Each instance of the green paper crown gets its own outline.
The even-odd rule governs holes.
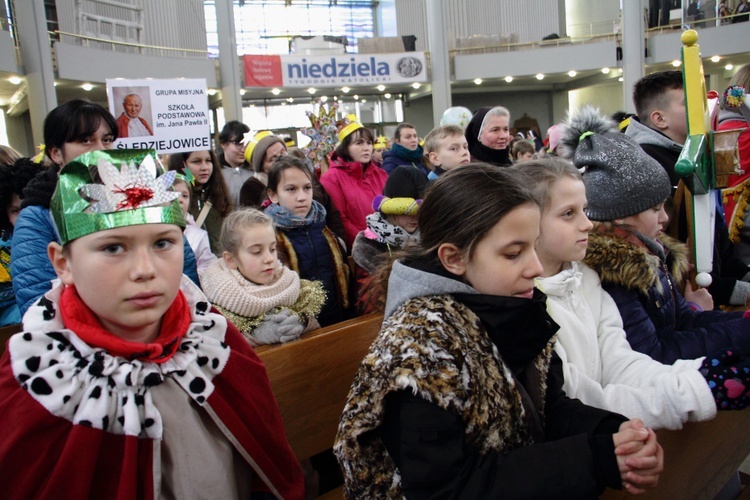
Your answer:
[[[62,245],[91,233],[114,228],[143,224],[166,223],[185,227],[185,218],[177,200],[178,194],[172,189],[175,173],[169,172],[156,178],[158,170],[155,150],[102,150],[88,152],[71,161],[61,169],[57,186],[51,201],[50,207]]]

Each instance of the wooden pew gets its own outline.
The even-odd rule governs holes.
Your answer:
[[[354,376],[362,359],[380,329],[383,316],[372,314],[313,332],[300,340],[292,343],[261,347],[257,350],[266,365],[272,387],[279,405],[289,441],[299,459],[307,458],[332,446],[340,417]],[[687,423],[681,431],[657,431],[658,439],[665,452],[665,468],[657,488],[636,498],[713,498],[736,472],[738,467],[750,453],[750,409],[742,411],[720,412],[711,422]],[[601,497],[606,500],[618,500],[632,497],[624,491],[608,490]],[[325,498],[341,498],[342,490],[333,491]]]
[[[371,314],[311,332],[295,342],[260,347],[256,350],[266,366],[272,389],[278,402],[288,439],[293,450],[299,459],[309,458],[332,447],[342,412],[355,375],[361,362],[379,331],[383,317],[379,314]],[[338,488],[322,498],[342,498],[344,488]]]
[[[715,498],[750,453],[750,408],[740,411],[728,411],[718,412],[717,417],[708,422],[688,423],[679,431],[661,430],[657,431],[658,440],[665,452],[665,469],[656,488],[643,495],[629,495],[625,491],[607,490],[602,498],[608,500],[631,498],[645,499],[686,498]]]

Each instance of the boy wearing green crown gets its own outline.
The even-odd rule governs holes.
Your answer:
[[[51,207],[62,245],[50,242],[48,254],[60,280],[24,317],[24,332],[13,336],[0,363],[0,409],[5,427],[0,437],[0,481],[7,497],[193,498],[302,497],[304,488],[300,467],[286,440],[281,420],[263,365],[236,329],[212,308],[198,287],[182,275],[184,216],[172,187],[174,171],[155,179],[147,154],[113,150],[88,152],[63,167]]]

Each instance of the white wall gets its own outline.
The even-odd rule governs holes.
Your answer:
[[[601,112],[606,115],[612,115],[614,112],[622,110],[623,96],[622,84],[616,82],[612,84],[608,84],[576,90],[569,92],[569,110],[575,110],[586,104],[592,104],[600,108]]]

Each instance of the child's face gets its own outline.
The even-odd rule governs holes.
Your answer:
[[[13,193],[12,197],[10,202],[6,208],[6,214],[11,226],[15,226],[15,223],[19,215],[21,208],[21,202],[20,198],[17,194]]]
[[[276,238],[273,226],[265,224],[256,224],[244,229],[240,247],[235,254],[224,251],[223,257],[228,267],[238,270],[247,280],[259,285],[267,285],[273,281],[277,263]]]
[[[264,156],[263,165],[263,172],[268,173],[275,160],[280,156],[287,154],[285,145],[280,142],[276,142],[267,148]]]
[[[539,236],[540,212],[537,205],[529,203],[514,209],[501,218],[475,247],[473,256],[463,255],[463,276],[468,283],[482,294],[498,296],[511,296],[529,298],[533,297],[534,279],[542,273],[542,267],[535,251],[535,244]]]
[[[561,271],[564,263],[582,260],[585,256],[589,233],[593,226],[585,214],[587,203],[584,183],[579,180],[567,177],[559,180],[552,185],[550,192],[550,201],[549,205],[541,216],[541,229],[539,239],[536,246],[537,252],[544,269],[543,276],[552,276]]]
[[[638,214],[626,217],[621,221],[626,225],[646,236],[651,239],[656,239],[658,235],[662,233],[664,225],[668,222],[668,217],[664,207],[664,202],[657,205]]]
[[[466,138],[462,135],[456,135],[447,137],[441,140],[437,151],[433,151],[429,153],[429,160],[433,165],[438,166],[444,170],[451,170],[459,166],[470,162],[470,155]]]
[[[412,234],[417,230],[418,226],[418,215],[389,215],[388,219],[391,223],[404,229],[407,233]]]
[[[526,153],[522,153],[517,156],[516,163],[521,163],[533,160],[534,158],[534,154],[530,152],[524,152]]]
[[[479,139],[483,145],[493,149],[498,149],[498,150],[507,148],[510,142],[509,117],[493,115],[488,118],[482,131],[481,137]]]
[[[50,156],[58,165],[64,165],[79,156],[87,152],[97,150],[112,149],[114,142],[114,134],[105,121],[101,120],[98,128],[92,135],[74,140],[63,144],[62,148],[50,147]]]
[[[185,182],[175,182],[173,186],[174,190],[179,193],[178,201],[181,208],[184,214],[187,214],[189,208],[190,198],[190,190],[188,186]]]
[[[659,124],[663,124],[667,129],[665,132],[670,138],[680,145],[684,143],[687,137],[687,124],[685,100],[685,94],[683,89],[670,89],[665,93],[667,105],[659,111],[660,115]]]
[[[360,135],[352,141],[348,147],[348,152],[353,162],[359,162],[365,164],[371,161],[373,149],[373,145],[372,141],[361,135]]]
[[[312,183],[310,177],[304,172],[297,168],[289,168],[281,172],[279,183],[277,187],[277,192],[269,192],[269,199],[273,202],[285,208],[294,214],[300,217],[306,217],[310,210],[312,202]]]
[[[399,133],[400,138],[396,140],[396,142],[407,149],[412,151],[416,150],[419,144],[419,138],[416,129],[412,128],[403,128]]]
[[[213,170],[213,165],[209,151],[200,151],[191,153],[186,160],[185,164],[195,178],[195,184],[199,186],[205,185],[211,177]]]
[[[58,244],[50,243],[50,258],[61,281],[68,286],[74,284],[82,300],[92,311],[105,329],[118,337],[135,342],[149,342],[158,335],[162,317],[173,302],[179,290],[183,267],[183,235],[180,227],[170,224],[143,224],[100,231],[79,238],[69,243],[67,258]]]
[[[131,95],[132,96],[127,96],[124,100],[123,106],[128,117],[132,118],[136,118],[140,114],[142,106],[142,101],[140,97]]]

